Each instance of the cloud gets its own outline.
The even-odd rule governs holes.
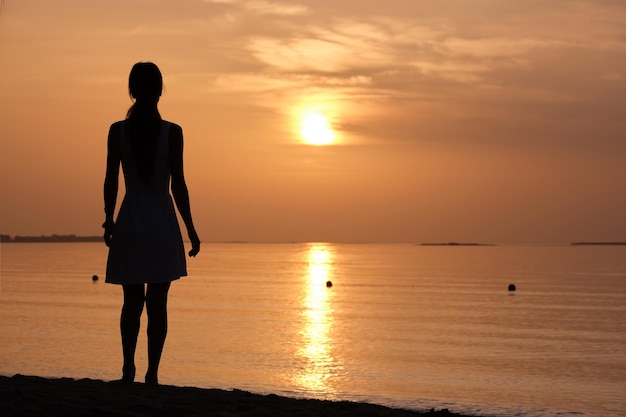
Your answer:
[[[505,57],[513,57],[527,54],[533,50],[538,48],[563,45],[562,42],[540,40],[536,39],[524,39],[501,37],[492,37],[477,39],[466,39],[454,37],[442,40],[439,44],[439,48],[447,53],[460,57],[473,57],[482,58]]]
[[[249,47],[250,51],[257,59],[278,69],[288,71],[315,71],[332,73],[350,70],[361,67],[375,65],[385,59],[384,55],[374,49],[370,49],[358,44],[359,40],[349,43],[316,38],[305,38],[285,40],[270,38],[257,38],[250,42]]]
[[[481,80],[485,73],[489,72],[489,67],[485,64],[450,62],[431,62],[425,61],[412,64],[420,70],[421,74],[428,76],[435,76],[463,83],[472,83]]]
[[[407,20],[399,19],[389,19],[365,22],[342,19],[325,26],[314,25],[302,29],[302,33],[294,33],[290,38],[263,36],[253,37],[248,44],[248,49],[253,56],[272,70],[287,72],[300,72],[345,73],[370,76],[397,71],[407,74],[441,78],[466,83],[479,81],[489,73],[504,68],[529,68],[527,56],[536,49],[559,46],[557,42],[529,39],[499,38],[467,39],[452,36],[441,29],[432,29]],[[417,72],[406,71],[411,68],[417,68]]]
[[[382,69],[406,64],[406,57],[396,53],[396,42],[401,36],[398,32],[406,27],[398,27],[396,32],[383,23],[338,19],[326,24],[310,24],[292,31],[289,35],[282,34],[278,37],[264,35],[252,37],[247,47],[252,55],[265,64],[282,71],[308,71],[332,73],[348,71],[356,73],[374,68]],[[433,32],[419,27],[412,33],[420,37]],[[401,41],[401,45],[407,41]]]
[[[299,74],[277,74],[247,73],[239,73],[237,74],[221,74],[215,77],[213,83],[218,89],[233,91],[242,91],[252,93],[260,93],[290,90],[300,90],[311,86],[334,87],[359,87],[366,86],[371,84],[371,78],[364,76],[358,76],[342,77]]]
[[[250,0],[246,1],[228,0],[203,0],[208,3],[232,5],[251,12],[266,15],[279,15],[286,16],[307,14],[309,10],[306,6],[293,4],[283,4],[261,0]]]

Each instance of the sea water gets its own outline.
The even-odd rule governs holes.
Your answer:
[[[446,408],[468,414],[494,416],[626,416],[626,246],[537,246],[435,247],[412,245],[297,243],[292,244],[204,244],[198,258],[188,260],[189,276],[172,284],[169,301],[169,332],[159,372],[163,384],[244,390],[300,397],[363,401],[414,409]],[[4,243],[0,249],[0,374],[12,375],[16,373],[55,377],[118,379],[121,374],[121,349],[119,333],[120,287],[104,283],[106,246],[96,243]],[[146,369],[145,315],[137,351],[138,376]],[[516,284],[516,292],[507,290],[510,283]]]

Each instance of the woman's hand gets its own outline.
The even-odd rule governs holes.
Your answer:
[[[113,221],[105,221],[102,226],[104,229],[104,235],[103,235],[105,243],[107,247],[110,247],[114,230],[115,224]]]
[[[189,231],[189,237],[192,247],[192,248],[188,253],[190,257],[194,257],[199,253],[200,249],[200,242],[199,238],[195,229],[193,229]]]

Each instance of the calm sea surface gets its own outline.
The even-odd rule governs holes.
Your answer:
[[[445,408],[471,414],[510,416],[626,416],[626,247],[553,246],[441,247],[310,243],[306,244],[205,244],[198,258],[188,261],[189,276],[174,283],[170,293],[170,329],[162,361],[160,380],[164,384],[247,390],[252,392],[373,402],[413,409]],[[0,248],[0,373],[113,380],[121,376],[121,349],[118,328],[122,288],[103,283],[107,247],[97,243],[4,243]],[[145,315],[137,355],[139,377],[146,368]],[[510,282],[517,285],[516,293],[506,291]],[[102,278],[92,283],[94,273]]]

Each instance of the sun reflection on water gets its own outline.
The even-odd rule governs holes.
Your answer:
[[[331,280],[333,260],[332,248],[325,244],[315,243],[310,245],[306,258],[308,264],[303,301],[303,326],[301,332],[302,340],[298,355],[302,364],[295,375],[294,382],[300,388],[310,392],[328,395],[334,393],[332,377],[337,374],[337,364],[332,351],[332,326],[333,322],[332,291],[326,286],[326,282]]]

